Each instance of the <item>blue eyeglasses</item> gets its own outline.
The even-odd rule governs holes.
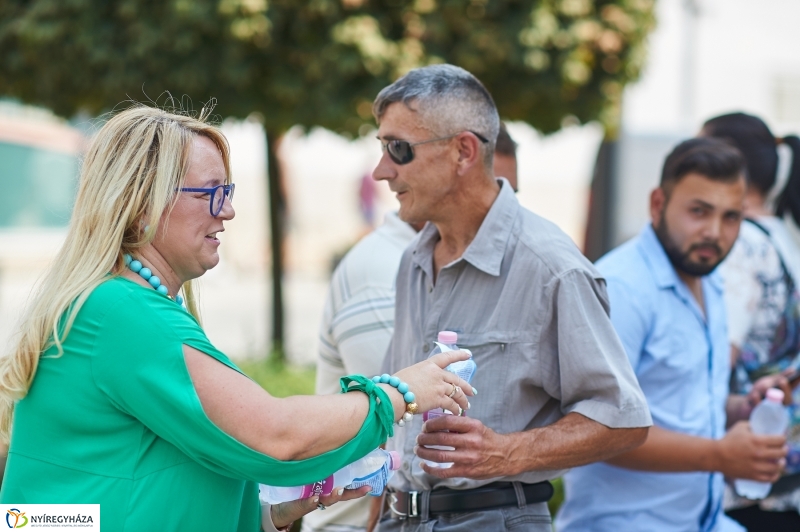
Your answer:
[[[183,188],[177,189],[181,192],[201,192],[209,195],[209,209],[212,216],[217,217],[223,208],[225,197],[227,197],[231,203],[234,195],[235,184],[230,184],[228,185],[220,185],[210,188]]]

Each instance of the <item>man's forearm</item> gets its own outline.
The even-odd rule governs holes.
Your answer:
[[[715,471],[719,469],[715,462],[718,442],[714,440],[670,431],[653,425],[650,430],[644,444],[632,450],[606,460],[610,464],[630,469],[659,472]]]
[[[430,467],[423,462],[422,467],[425,472],[441,478],[462,477],[477,479],[511,476],[530,471],[540,471],[566,469],[609,458],[619,453],[631,450],[646,440],[648,428],[615,429],[609,428],[578,413],[571,413],[552,425],[517,433],[499,434],[482,424],[479,420],[456,416],[444,416],[427,421],[417,439],[416,453],[421,459],[443,463],[450,462],[454,465],[449,468]],[[449,446],[455,450],[444,450],[430,446]]]
[[[570,413],[559,421],[549,426],[506,435],[509,440],[508,464],[512,474],[528,471],[566,469],[608,459],[623,452],[630,451],[643,443],[647,437],[648,428],[609,428],[578,413]]]

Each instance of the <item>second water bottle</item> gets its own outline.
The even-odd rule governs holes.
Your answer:
[[[459,350],[457,345],[458,337],[457,333],[450,331],[442,331],[438,333],[434,348],[430,354],[429,358],[437,354],[450,351]],[[470,383],[477,369],[477,366],[472,357],[468,349],[461,349],[470,354],[470,358],[466,360],[455,362],[444,368]],[[423,413],[423,420],[425,421],[439,417],[449,415],[454,415],[449,410],[439,408]],[[432,467],[448,468],[452,466],[452,463],[442,463],[427,461],[425,462]],[[454,450],[454,448],[447,446],[440,446],[432,445],[425,448],[444,450]]]
[[[371,486],[369,494],[375,496],[380,496],[390,477],[400,466],[399,454],[393,451],[389,452],[382,449],[376,449],[361,459],[346,466],[327,478],[318,482],[301,486],[286,487],[272,486],[261,484],[259,488],[260,498],[263,503],[276,504],[306,498],[316,495],[329,495],[335,487],[344,487],[348,489],[357,489],[364,486]]]
[[[750,417],[750,424],[752,432],[756,434],[773,435],[785,434],[789,424],[789,415],[787,409],[783,406],[784,392],[778,389],[772,388],[767,391],[765,400],[758,404],[753,410]],[[738,478],[734,483],[735,489],[738,494],[751,500],[762,499],[768,495],[772,487],[770,483]]]

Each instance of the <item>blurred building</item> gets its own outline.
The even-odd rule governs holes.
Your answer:
[[[636,234],[649,219],[647,208],[649,192],[657,185],[664,157],[678,142],[696,134],[706,119],[728,112],[743,111],[763,117],[777,135],[800,131],[800,36],[796,24],[800,17],[800,3],[795,0],[660,0],[656,3],[658,26],[650,38],[648,59],[640,81],[628,87],[624,93],[622,129],[613,169],[616,177],[612,192],[611,213],[612,245],[616,245]]]
[[[22,309],[35,283],[63,242],[76,188],[79,158],[85,139],[79,131],[44,111],[2,102],[0,106],[0,345],[7,346]]]

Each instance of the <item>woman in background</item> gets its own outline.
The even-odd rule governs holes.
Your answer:
[[[791,214],[795,221],[800,222],[800,139],[794,136],[776,139],[764,122],[757,117],[741,113],[733,113],[709,119],[702,127],[701,136],[717,137],[732,143],[744,154],[747,165],[747,191],[743,221],[738,239],[721,268],[725,281],[725,294],[732,353],[731,394],[749,395],[750,401],[740,403],[746,411],[729,412],[729,419],[748,418],[753,406],[758,403],[766,390],[754,388],[754,382],[766,375],[791,375],[800,368],[800,253],[787,228],[783,215]],[[792,420],[788,437],[789,448],[785,474],[774,486],[771,495],[762,501],[756,502],[737,496],[729,485],[726,497],[726,513],[752,531],[800,530],[800,406],[800,394],[790,389],[786,378],[780,377],[773,382],[785,390]],[[788,179],[778,193],[775,208],[770,205],[782,166],[779,154],[779,145],[788,146],[792,160]]]

